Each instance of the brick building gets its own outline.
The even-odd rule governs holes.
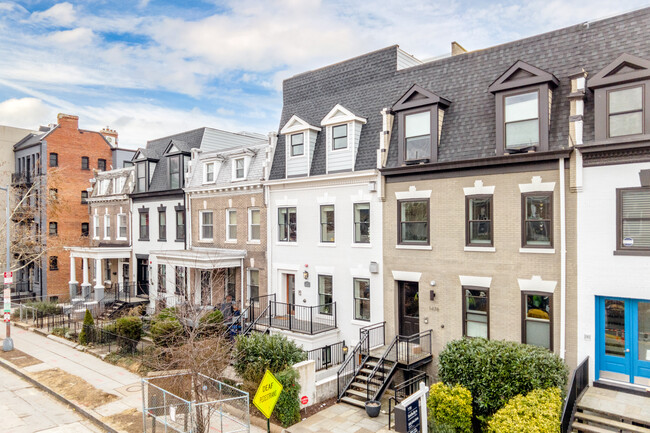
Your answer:
[[[16,172],[14,186],[30,187],[38,180],[38,189],[35,193],[33,227],[40,235],[40,247],[46,251],[31,267],[31,271],[18,274],[18,283],[22,283],[28,293],[32,293],[36,296],[49,296],[68,297],[68,283],[70,279],[70,257],[62,246],[88,246],[88,237],[82,235],[83,224],[89,224],[88,209],[86,202],[88,183],[94,176],[93,170],[105,171],[112,166],[117,148],[117,132],[107,129],[99,132],[80,129],[78,116],[59,114],[55,125],[45,128],[39,133],[29,135],[14,145]],[[80,263],[75,271],[82,272]]]

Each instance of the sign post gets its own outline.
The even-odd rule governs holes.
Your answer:
[[[419,433],[426,432],[428,428],[427,411],[426,400],[429,388],[421,381],[419,390],[407,397],[399,404],[395,408],[395,430],[400,433]]]
[[[8,184],[6,187],[0,187],[0,190],[4,190],[6,193],[6,255],[5,259],[6,263],[6,271],[4,275],[6,285],[13,283],[13,272],[10,271],[10,258],[11,260],[10,249],[11,242],[10,233],[10,222],[11,218],[10,213],[10,188]],[[7,352],[13,350],[14,346],[11,337],[10,319],[11,313],[11,297],[10,288],[6,287],[4,291],[4,320],[6,324],[6,336],[3,342],[3,351]]]
[[[276,404],[281,392],[283,388],[282,384],[277,380],[271,372],[267,369],[253,399],[253,403],[267,419],[267,433],[270,433],[270,417]]]

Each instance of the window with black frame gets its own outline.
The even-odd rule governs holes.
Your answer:
[[[184,240],[185,236],[185,214],[184,210],[176,210],[176,241],[180,241]]]
[[[399,232],[398,241],[401,244],[414,244],[429,245],[429,200],[400,200],[398,204],[399,223],[398,228]]]
[[[331,243],[335,242],[335,210],[334,205],[320,205],[320,214],[321,232],[320,241],[323,243]]]
[[[290,139],[291,143],[291,156],[302,156],[304,153],[304,135],[305,134],[301,133],[291,135]]]
[[[139,211],[139,240],[149,240],[149,214],[148,210],[146,211]]]
[[[431,110],[412,114],[408,114],[404,116],[405,125],[404,132],[405,153],[404,158],[405,161],[418,161],[431,158]]]
[[[158,210],[159,235],[159,240],[166,240],[166,211],[165,207]]]
[[[535,192],[533,193],[527,193],[522,195],[523,207],[523,218],[522,227],[523,231],[522,238],[522,246],[533,248],[552,248],[552,192]]]
[[[622,253],[633,254],[636,252],[643,254],[650,250],[650,188],[643,187],[641,188],[626,188],[617,190],[617,213],[618,217],[617,226],[617,241],[616,245],[617,253]]]
[[[89,170],[89,157],[83,156],[81,158],[81,169],[84,170]]]
[[[370,243],[370,203],[355,203],[354,206],[354,243]]]
[[[636,86],[634,87],[608,91],[608,104],[607,108],[608,116],[608,137],[614,137],[639,134],[643,134],[643,86]]]
[[[522,300],[523,306],[522,310],[523,316],[523,326],[522,339],[524,343],[543,347],[552,351],[552,296],[548,294],[534,293],[522,293]]]
[[[50,153],[49,156],[49,166],[52,167],[58,167],[58,154],[56,153]]]
[[[296,231],[297,216],[296,207],[282,207],[278,209],[278,228],[279,236],[278,240],[282,242],[296,242],[297,238],[297,229]]]
[[[176,155],[169,157],[169,167],[170,185],[170,189],[176,189],[181,188],[181,171],[180,166],[181,160],[180,162],[181,155]]]
[[[466,218],[467,224],[466,241],[466,245],[471,246],[493,246],[492,227],[492,196],[468,196],[466,199]]]
[[[332,304],[333,300],[332,293],[332,276],[326,275],[319,275],[318,278],[319,309],[319,314],[332,315]]]
[[[347,123],[342,125],[337,125],[332,127],[332,149],[335,150],[343,149],[347,148],[348,144],[348,140],[347,133],[348,135]]]
[[[354,316],[355,320],[370,321],[370,279],[362,279],[356,278],[353,280],[354,288]]]
[[[504,116],[505,122],[505,145],[506,149],[518,150],[538,146],[540,141],[539,126],[539,92],[535,91],[504,97],[505,112]]]
[[[104,159],[98,159],[98,171],[106,171],[106,160]]]
[[[486,288],[472,287],[463,287],[463,332],[465,337],[472,337],[489,338],[489,293]]]

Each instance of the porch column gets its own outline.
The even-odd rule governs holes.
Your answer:
[[[77,296],[78,283],[76,280],[76,262],[75,258],[71,253],[70,258],[70,272],[69,291],[70,299],[71,299]]]
[[[83,278],[81,287],[82,289],[82,296],[86,297],[85,296],[90,293],[90,289],[91,285],[89,281],[88,261],[87,257],[83,257],[82,260],[82,270]]]
[[[102,265],[102,259],[95,259],[95,267],[96,283],[94,287],[95,296],[95,300],[98,301],[104,298],[104,290],[103,279],[102,270],[103,272]]]

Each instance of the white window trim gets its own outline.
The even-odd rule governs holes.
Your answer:
[[[203,163],[203,184],[212,184],[216,183],[216,173],[217,175],[216,166],[216,162],[214,161],[210,161],[212,162],[207,162]],[[213,167],[213,180],[208,182],[207,177],[207,167],[210,165],[214,166]]]
[[[542,280],[541,276],[532,276],[530,280],[526,279],[517,279],[519,287],[521,292],[542,292],[546,293],[553,294],[557,285],[557,281],[547,280]]]
[[[105,214],[104,217],[104,240],[110,240],[110,221],[111,219],[109,214]]]
[[[228,243],[235,243],[237,242],[237,238],[233,238],[235,239],[229,237],[230,220],[230,216],[231,212],[237,213],[236,209],[226,209],[226,221],[225,228],[226,232],[225,237],[225,242]],[[235,224],[235,227],[237,227],[237,224]]]
[[[372,205],[370,199],[366,201],[363,200],[359,201],[352,201],[352,208],[353,212],[352,223],[352,240],[351,247],[357,247],[368,248],[372,246],[372,237],[370,238],[370,242],[365,243],[361,242],[356,242],[356,226],[355,228],[356,220],[355,221],[356,216],[354,211],[355,205],[360,204],[369,204],[370,221],[370,225],[369,229],[372,229],[372,220],[373,222],[372,213]],[[372,233],[372,230],[369,231]]]
[[[232,181],[235,182],[239,181],[243,181],[247,179],[248,171],[250,165],[251,157],[247,156],[242,156],[238,157],[233,157],[232,160]],[[244,160],[243,177],[237,177],[236,174],[237,171],[236,166],[236,162],[239,160]]]
[[[459,275],[459,278],[461,286],[470,286],[481,287],[489,289],[492,281],[492,277],[470,276]]]
[[[202,241],[213,241],[214,237],[214,212],[210,210],[203,210],[199,211],[199,240]],[[204,238],[203,235],[203,226],[204,228],[203,219],[203,214],[205,214],[206,213],[211,213],[212,215],[212,229],[213,237],[209,238]]]
[[[100,215],[97,214],[93,215],[93,239],[98,240],[100,239],[99,222],[99,216]]]
[[[128,236],[128,231],[127,216],[125,213],[121,213],[117,215],[116,240],[127,240],[127,237],[121,237],[119,236],[121,227],[120,222],[121,217],[124,217],[124,223],[125,221],[124,227],[127,228],[127,234]]]
[[[250,244],[260,244],[261,242],[261,212],[260,208],[254,207],[250,207],[252,208],[248,208],[248,237],[247,242]],[[260,239],[252,239],[252,212],[254,211],[258,211],[260,216],[260,225],[259,223],[260,231]]]

